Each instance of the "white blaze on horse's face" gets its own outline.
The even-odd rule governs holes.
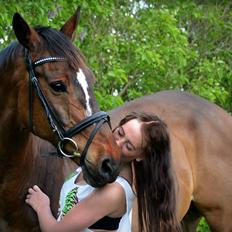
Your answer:
[[[86,116],[91,116],[92,114],[92,110],[90,106],[90,96],[88,92],[88,84],[85,76],[82,70],[80,68],[78,73],[77,71],[77,79],[79,83],[82,88],[85,95],[86,103]]]

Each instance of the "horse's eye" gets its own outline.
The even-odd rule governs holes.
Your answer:
[[[65,84],[61,81],[57,81],[50,83],[50,86],[54,91],[59,92],[66,92],[67,90],[67,88]]]

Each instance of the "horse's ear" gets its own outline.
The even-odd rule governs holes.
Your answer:
[[[18,40],[24,47],[30,49],[28,50],[32,50],[35,49],[40,42],[40,40],[39,36],[35,30],[27,24],[25,20],[23,19],[19,13],[15,13],[13,17],[13,23],[12,23],[15,34]]]
[[[74,40],[75,36],[75,32],[78,24],[79,23],[80,15],[80,7],[79,5],[74,15],[68,19],[68,20],[63,26],[60,31],[64,33],[70,40]]]

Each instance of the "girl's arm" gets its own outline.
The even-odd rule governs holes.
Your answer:
[[[52,229],[57,223],[57,222],[55,218],[52,214],[50,207],[50,200],[48,196],[42,192],[42,190],[36,185],[31,188],[29,188],[26,198],[25,202],[31,206],[35,211],[37,213],[40,225],[40,227],[43,232],[47,232],[48,231],[52,232],[54,230]]]
[[[95,190],[90,196],[85,199],[81,201],[70,210],[64,217],[61,221],[57,222],[54,216],[52,215],[50,207],[50,202],[48,196],[42,192],[38,186],[33,186],[35,187],[29,189],[26,201],[37,213],[40,225],[41,231],[46,232],[76,232],[81,231],[87,228],[93,224],[97,221],[105,216],[118,217],[122,216],[126,211],[126,205],[125,194],[123,189],[121,185],[117,183],[112,183],[105,186],[101,188]]]

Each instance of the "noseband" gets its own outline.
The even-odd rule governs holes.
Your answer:
[[[27,68],[29,75],[29,120],[30,126],[33,132],[33,119],[32,110],[33,96],[32,92],[34,90],[39,98],[42,105],[44,109],[50,125],[53,132],[57,134],[60,140],[58,144],[58,149],[60,153],[64,156],[73,158],[74,157],[80,157],[80,163],[83,164],[86,155],[89,147],[94,137],[97,132],[106,121],[111,128],[109,115],[105,112],[102,111],[94,113],[93,115],[82,120],[77,124],[73,127],[65,130],[62,124],[56,115],[54,111],[50,106],[40,86],[38,79],[36,78],[34,69],[38,66],[46,63],[55,62],[63,62],[67,60],[62,57],[47,57],[37,60],[33,62],[27,49],[25,52],[25,60]],[[78,151],[78,147],[76,143],[72,138],[75,135],[79,133],[86,128],[94,124],[96,123],[95,127],[92,131],[81,154]],[[73,155],[69,155],[64,152],[64,146],[69,142],[71,146],[75,148]]]

